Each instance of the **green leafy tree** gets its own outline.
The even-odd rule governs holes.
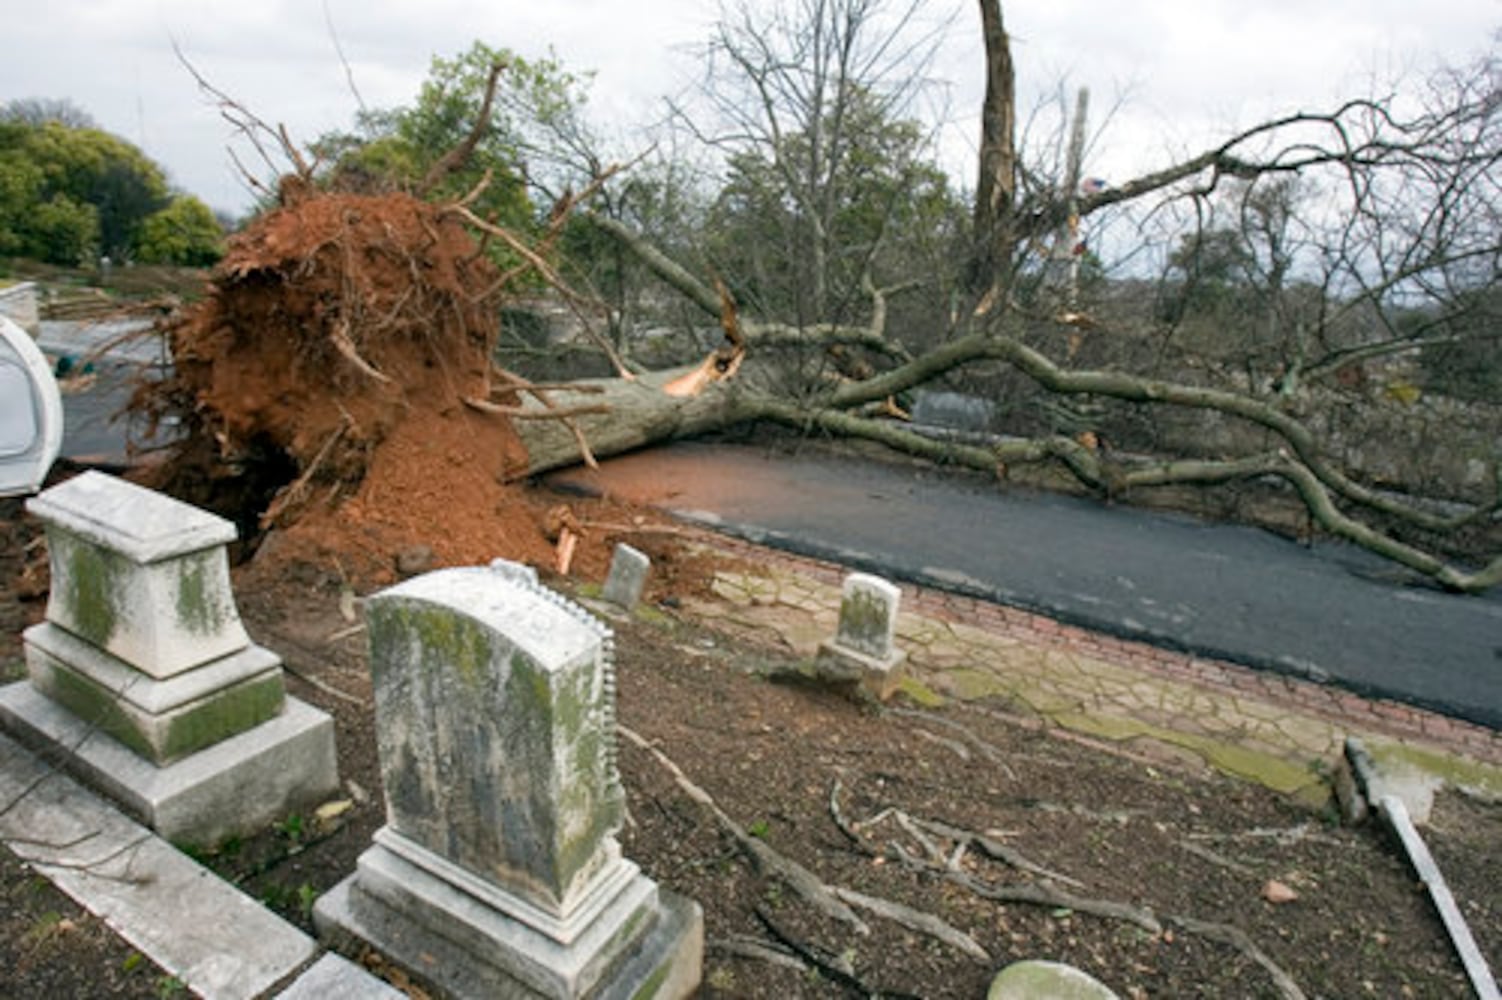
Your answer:
[[[436,58],[412,107],[364,112],[358,117],[355,132],[321,136],[313,151],[333,165],[331,182],[337,186],[376,190],[415,189],[426,186],[441,158],[464,143],[480,120],[486,89],[493,67],[501,67],[485,126],[469,157],[432,183],[426,194],[442,199],[460,198],[478,188],[488,173],[489,181],[470,207],[478,214],[509,227],[526,228],[535,221],[536,211],[528,195],[527,182],[541,170],[551,155],[549,137],[567,128],[584,101],[584,80],[568,72],[554,57],[532,60],[476,42],[469,51],[453,59]]]
[[[56,263],[77,264],[99,252],[117,259],[128,259],[132,254],[140,225],[145,218],[169,204],[169,193],[163,171],[132,144],[98,129],[71,127],[53,118],[34,125],[12,119],[0,127],[0,248]]]
[[[213,212],[198,198],[188,195],[178,195],[164,208],[147,217],[141,224],[136,246],[136,258],[142,262],[194,266],[212,266],[222,255],[223,231]]]

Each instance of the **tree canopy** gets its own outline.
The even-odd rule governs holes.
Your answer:
[[[0,117],[0,252],[67,265],[87,264],[101,255],[121,262],[138,258],[170,263],[208,263],[217,258],[221,234],[209,209],[193,196],[172,193],[162,169],[132,144],[86,123],[87,117],[68,103],[32,100],[13,102]]]
[[[477,41],[469,50],[453,58],[434,57],[428,77],[411,106],[360,111],[353,132],[324,134],[313,146],[315,154],[332,164],[328,179],[336,187],[371,190],[416,190],[440,200],[462,198],[478,191],[469,206],[479,215],[505,225],[530,229],[538,215],[528,190],[549,154],[545,138],[550,131],[566,128],[585,100],[584,83],[553,57],[531,60]],[[465,147],[468,154],[435,173],[448,153]],[[494,94],[486,96],[494,77]]]

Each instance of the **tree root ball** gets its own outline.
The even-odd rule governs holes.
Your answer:
[[[265,530],[304,536],[317,549],[364,552],[389,572],[391,553],[416,544],[432,544],[441,562],[474,561],[500,555],[545,560],[549,554],[529,502],[511,518],[504,513],[518,492],[501,484],[527,461],[506,417],[476,412],[463,404],[465,397],[487,398],[491,354],[498,330],[502,277],[463,224],[442,208],[403,194],[365,195],[310,193],[269,212],[235,236],[203,299],[163,324],[175,366],[164,379],[141,387],[132,406],[156,419],[175,417],[184,433],[154,473],[151,484],[236,520],[250,549]],[[307,549],[282,537],[275,550],[285,553]]]

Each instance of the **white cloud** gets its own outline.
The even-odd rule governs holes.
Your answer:
[[[1441,60],[1460,64],[1487,48],[1502,17],[1502,2],[1435,0],[1420,6],[1394,0],[1196,0],[1107,4],[1077,0],[1013,0],[1003,6],[1015,43],[1021,97],[1025,105],[1067,78],[1069,88],[1088,84],[1101,115],[1124,89],[1131,97],[1104,138],[1094,171],[1119,175],[1163,162],[1167,150],[1190,147],[1274,111],[1322,106],[1403,69]],[[22,17],[12,13],[0,38],[0,95],[70,98],[109,129],[137,143],[168,169],[175,183],[221,208],[240,209],[249,201],[223,148],[233,134],[172,54],[172,38],[215,85],[304,140],[350,124],[356,107],[331,40],[322,3],[292,0],[38,0]],[[428,0],[327,0],[327,9],[366,102],[383,107],[410,101],[434,55],[455,56],[476,40],[535,56],[553,48],[570,69],[597,71],[590,106],[613,130],[649,119],[659,98],[692,80],[687,48],[703,40],[719,6],[714,0],[659,0],[635,5],[613,0]],[[951,81],[952,112],[961,131],[945,143],[956,168],[965,170],[981,92],[981,56],[973,1],[943,0],[933,9],[955,11],[952,36],[934,73]]]

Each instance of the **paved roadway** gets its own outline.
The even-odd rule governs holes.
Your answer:
[[[119,337],[144,325],[138,321],[90,323],[66,321],[43,321],[37,343],[50,359],[65,355],[93,366],[90,374],[60,380],[64,409],[64,433],[60,456],[106,467],[125,464],[127,430],[141,431],[139,423],[134,428],[122,413],[133,388],[133,376],[141,371],[141,366],[157,361],[158,346],[150,337],[119,345],[111,344]]]
[[[1107,506],[1087,500],[991,487],[929,471],[824,455],[776,455],[751,446],[680,444],[607,461],[598,474],[581,469],[553,476],[551,482],[566,489],[610,492],[718,525],[730,533],[907,580],[939,586],[1044,613],[1085,627],[1267,669],[1339,684],[1362,694],[1389,697],[1502,729],[1502,592],[1480,597],[1449,594],[1418,583],[1392,565],[1344,544],[1322,543],[1310,549],[1258,529],[1201,523],[1193,518]]]

